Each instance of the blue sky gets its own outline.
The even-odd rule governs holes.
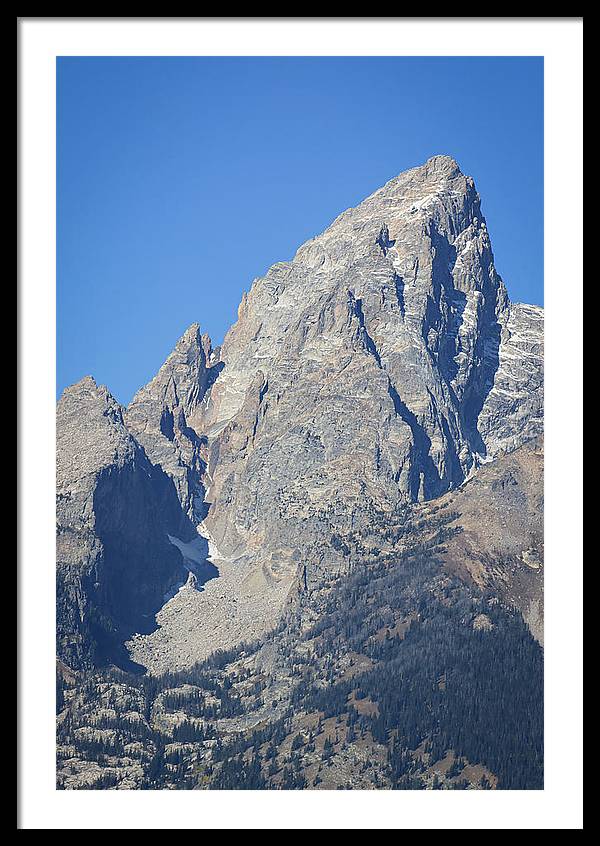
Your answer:
[[[325,228],[342,211],[358,202],[398,173],[440,153],[454,155],[465,173],[474,176],[493,243],[496,264],[513,300],[543,304],[543,59],[535,58],[68,58],[57,59],[57,391],[90,373],[124,403],[153,376],[185,329],[196,320],[217,345],[235,318],[242,292],[274,262],[290,259],[299,245]]]

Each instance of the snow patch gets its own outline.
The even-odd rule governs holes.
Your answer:
[[[188,565],[204,564],[207,559],[207,543],[204,537],[198,537],[189,542],[185,542],[175,536],[168,535],[170,543],[178,548],[181,553],[188,570],[194,569]]]

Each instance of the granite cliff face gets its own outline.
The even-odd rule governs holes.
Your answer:
[[[124,424],[122,409],[105,387],[97,385],[91,377],[87,377],[63,392],[57,407],[57,655],[70,667],[80,668],[110,660],[121,664],[128,659],[121,644],[132,631],[151,630],[154,615],[164,602],[166,594],[188,576],[180,552],[168,541],[167,530],[183,535],[191,529],[182,513],[172,482],[160,468],[153,466]]]
[[[543,308],[522,304],[510,304],[499,316],[501,339],[498,352],[498,365],[478,418],[478,429],[485,444],[488,457],[494,458],[502,453],[517,449],[520,445],[536,438],[543,432]]]
[[[543,310],[535,306],[512,304],[495,268],[491,244],[474,182],[448,156],[437,156],[395,178],[356,207],[341,214],[326,231],[300,247],[292,261],[275,264],[242,298],[236,322],[217,351],[193,323],[153,380],[139,392],[123,414],[110,397],[87,380],[68,390],[59,407],[59,446],[73,463],[73,450],[93,462],[89,468],[59,464],[59,519],[64,537],[59,543],[59,572],[109,571],[104,564],[106,537],[119,538],[111,561],[124,562],[121,548],[134,549],[142,536],[151,563],[142,565],[139,551],[131,572],[142,576],[144,602],[131,587],[127,600],[145,613],[176,578],[182,562],[198,561],[198,542],[207,544],[208,560],[221,576],[199,591],[189,584],[163,607],[160,630],[134,639],[129,648],[136,661],[163,669],[206,656],[217,647],[229,648],[272,627],[291,596],[349,568],[348,558],[331,537],[367,528],[373,514],[389,514],[454,493],[482,467],[539,436],[543,427]],[[128,477],[144,494],[113,495],[115,515],[137,502],[140,514],[122,513],[118,531],[112,531],[110,505],[97,490],[99,480]],[[68,576],[64,631],[81,630],[76,609],[80,594],[89,602],[90,590]],[[109,608],[101,620],[123,614],[105,599],[95,607]],[[102,518],[96,506],[107,503]]]
[[[205,469],[202,453],[206,440],[190,426],[190,422],[219,371],[220,367],[212,350],[209,337],[201,334],[198,324],[193,324],[182,337],[155,377],[137,393],[125,413],[126,425],[154,463],[159,465],[173,480],[184,511],[196,522],[201,519],[204,494],[201,479]]]

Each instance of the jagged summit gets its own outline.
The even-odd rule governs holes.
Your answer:
[[[108,660],[128,662],[122,642],[143,623],[144,615],[153,615],[160,607],[165,591],[183,575],[181,557],[168,541],[167,532],[177,533],[185,529],[185,523],[174,489],[160,467],[153,466],[125,423],[123,409],[104,386],[98,386],[92,377],[87,376],[64,391],[57,405],[56,478],[57,500],[57,650],[59,657],[72,667],[94,666]]]
[[[454,158],[448,155],[437,155],[431,157],[423,164],[401,172],[387,182],[372,195],[385,194],[392,190],[396,190],[410,186],[416,191],[434,187],[443,190],[444,186],[451,186],[457,191],[459,187],[458,180],[462,179],[464,188],[472,187],[474,183],[471,177],[463,174],[459,164]]]
[[[127,426],[144,448],[153,463],[159,464],[172,478],[185,511],[193,520],[196,501],[202,511],[203,493],[201,478],[204,468],[202,453],[202,439],[193,424],[196,415],[201,412],[206,394],[220,369],[208,335],[202,334],[198,323],[193,323],[181,337],[155,377],[136,393],[125,414]]]
[[[107,405],[121,407],[120,403],[114,398],[106,385],[98,384],[92,375],[86,375],[78,381],[64,388],[60,398],[57,403],[64,406],[80,399],[86,398],[89,401],[96,400]]]
[[[177,384],[182,400],[188,407],[201,400],[203,393],[202,378],[212,351],[210,337],[206,334],[202,334],[198,323],[192,323],[179,339],[154,378],[137,392],[130,404],[130,408],[142,401],[146,395],[158,391],[165,399],[171,402],[175,400],[173,393]]]
[[[445,171],[450,173],[453,175],[461,170],[457,161],[451,156],[447,154],[437,154],[429,158],[422,167],[428,170],[435,171]]]
[[[64,389],[63,393],[70,393],[78,390],[87,388],[91,390],[97,389],[98,386],[93,376],[88,374],[83,377],[75,383],[69,386]]]
[[[460,165],[454,157],[446,154],[439,154],[430,157],[424,164],[416,167],[411,170],[405,171],[398,175],[401,177],[406,174],[422,172],[425,178],[438,178],[441,176],[452,178],[463,175]]]
[[[125,425],[123,415],[124,410],[106,387],[97,384],[92,376],[86,376],[78,382],[65,389],[57,404],[57,484],[59,488],[86,474],[92,474],[109,462],[121,465],[134,458],[137,446]]]
[[[354,208],[342,213],[324,232],[300,247],[292,261],[275,264],[243,298],[237,322],[226,335],[220,354],[223,371],[213,387],[201,424],[212,442],[208,470],[213,501],[207,520],[215,536],[239,549],[247,542],[246,528],[261,537],[286,535],[289,519],[279,528],[265,527],[266,514],[311,514],[330,502],[360,501],[366,496],[388,508],[399,500],[430,499],[461,483],[481,461],[535,433],[541,386],[539,328],[521,308],[511,305],[495,265],[489,235],[473,180],[463,174],[452,157],[438,156],[399,175]],[[509,346],[516,343],[529,367],[512,366],[511,407],[504,402],[506,387],[494,391],[495,375],[511,369]],[[505,435],[500,444],[492,433],[501,408]],[[260,370],[268,387],[257,390],[255,378]],[[221,507],[219,489],[227,486],[227,507]]]
[[[309,241],[298,250],[294,260],[311,254],[309,247],[314,245],[323,246],[333,237],[346,237],[350,232],[355,240],[364,235],[368,237],[367,227],[386,224],[392,230],[392,238],[408,217],[422,223],[424,218],[433,216],[435,221],[445,225],[444,213],[471,222],[477,217],[483,222],[478,196],[472,177],[463,175],[455,160],[448,156],[434,156],[423,165],[405,171],[394,177],[356,206],[348,209],[338,216],[324,232]],[[447,233],[452,237],[456,234],[451,230]]]

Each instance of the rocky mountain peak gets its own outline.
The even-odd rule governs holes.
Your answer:
[[[438,155],[430,158],[422,165],[403,171],[389,181],[371,196],[388,197],[395,193],[401,198],[409,191],[417,200],[419,192],[424,197],[436,192],[441,193],[449,191],[468,193],[472,191],[474,183],[472,178],[463,174],[456,160],[446,155]]]
[[[110,410],[118,417],[121,407],[111,394],[106,385],[98,385],[92,375],[86,375],[77,382],[65,388],[58,403],[59,408],[64,409],[81,402],[86,402],[98,408],[103,407]]]
[[[125,426],[123,414],[124,410],[104,385],[97,385],[92,376],[87,376],[65,389],[57,405],[57,487],[66,486],[85,475],[93,474],[108,463],[121,466],[135,457],[137,445]]]
[[[138,391],[130,404],[129,410],[149,401],[162,403],[165,408],[181,408],[189,414],[202,399],[206,388],[207,352],[210,352],[210,339],[206,336],[202,336],[199,324],[194,323],[182,335],[154,378],[145,386]]]
[[[282,537],[292,524],[264,527],[276,514],[316,513],[333,499],[341,510],[359,478],[374,500],[391,508],[398,502],[433,498],[458,485],[479,465],[510,443],[512,448],[536,433],[535,412],[541,401],[539,324],[532,323],[533,314],[511,304],[495,265],[489,234],[473,179],[463,174],[453,157],[436,155],[421,166],[400,174],[355,207],[344,212],[323,232],[300,247],[291,261],[276,263],[243,297],[236,324],[229,330],[219,354],[223,371],[210,390],[210,401],[195,421],[210,443],[211,508],[206,521],[216,541],[239,549],[251,539],[245,533]],[[269,387],[249,420],[248,396],[259,370]],[[512,375],[520,384],[511,386],[512,407],[508,409],[499,383],[512,362]],[[501,442],[494,438],[489,420],[497,420],[501,409],[508,432]],[[251,438],[237,437],[241,450],[237,457],[232,454],[231,425],[239,432],[249,425]],[[518,373],[507,344],[517,344],[527,365]],[[291,507],[298,496],[306,503]]]
[[[194,417],[201,411],[206,394],[219,371],[218,357],[213,350],[209,335],[202,334],[198,323],[193,323],[180,338],[155,377],[136,393],[125,414],[127,426],[145,450],[152,462],[160,465],[172,478],[186,513],[193,517],[196,502],[202,503],[202,489],[200,480],[204,466],[202,456],[202,439],[193,426]]]
[[[59,656],[71,667],[89,666],[108,660],[128,662],[122,644],[128,634],[142,626],[145,617],[157,611],[166,591],[184,575],[180,553],[168,542],[167,532],[185,532],[186,525],[172,484],[161,468],[153,465],[125,424],[124,411],[105,386],[98,386],[92,377],[88,376],[65,390],[57,405],[56,506],[57,532],[57,648]]]
[[[427,173],[443,173],[447,174],[451,177],[461,173],[459,164],[457,162],[452,156],[444,154],[439,155],[435,155],[429,158],[422,167]]]

